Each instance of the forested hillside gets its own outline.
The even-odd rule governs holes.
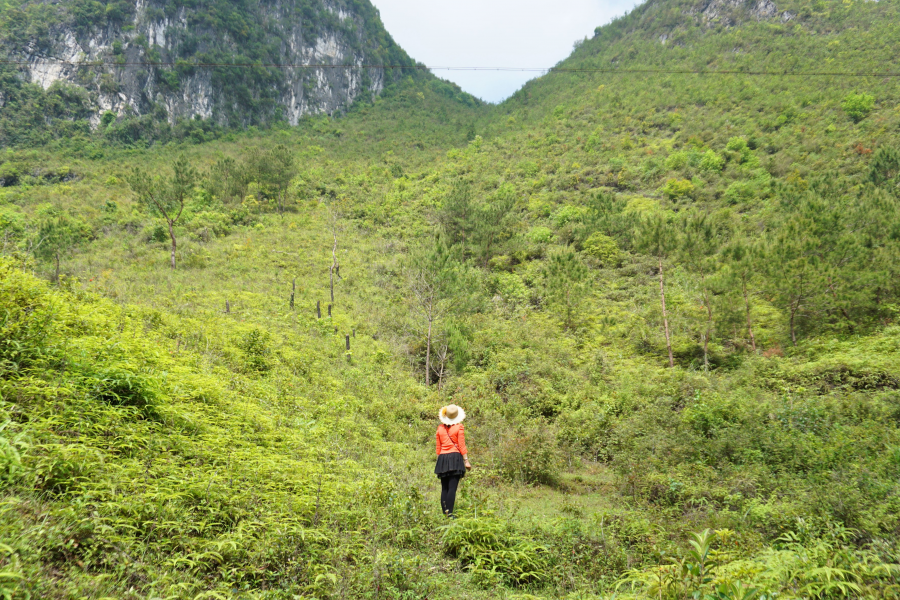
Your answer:
[[[216,130],[215,138],[123,139],[98,129],[36,147],[10,146],[0,157],[0,306],[0,490],[0,591],[10,598],[705,598],[895,598],[900,596],[900,260],[900,108],[897,1],[739,2],[649,1],[577,45],[571,57],[497,107],[476,104],[434,78],[403,78],[339,118],[307,118],[294,127]],[[455,521],[442,519],[433,469],[436,411],[451,401],[464,407],[472,471],[463,481]]]
[[[231,129],[282,124],[294,125],[307,115],[341,115],[356,101],[371,102],[386,87],[409,76],[439,87],[444,94],[472,105],[478,104],[472,96],[420,69],[383,28],[376,8],[366,0],[305,0],[290,3],[225,0],[214,2],[69,0],[60,4],[23,0],[0,4],[0,146],[37,145],[60,139],[78,148],[86,136],[129,145],[187,139],[194,142],[214,139]]]

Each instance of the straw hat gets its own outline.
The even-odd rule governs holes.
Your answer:
[[[439,414],[439,420],[446,425],[453,425],[461,422],[465,419],[466,415],[462,408],[454,404],[450,404],[441,408]]]

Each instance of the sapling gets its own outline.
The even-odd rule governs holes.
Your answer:
[[[171,268],[176,269],[176,260],[177,242],[174,228],[183,214],[185,203],[192,192],[197,178],[197,171],[191,166],[183,153],[174,162],[172,166],[172,175],[168,177],[157,175],[152,176],[137,166],[127,180],[140,203],[162,216],[166,221],[171,244]]]

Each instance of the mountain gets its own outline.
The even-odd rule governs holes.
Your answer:
[[[598,30],[557,67],[498,106],[484,106],[434,77],[400,77],[370,101],[357,100],[345,112],[241,129],[192,119],[171,124],[148,113],[92,128],[65,100],[79,97],[75,85],[38,93],[14,71],[3,76],[18,98],[0,117],[0,134],[14,140],[0,155],[0,594],[13,598],[226,598],[235,600],[297,598],[500,598],[631,599],[894,598],[900,577],[900,130],[898,2],[653,0]],[[450,401],[466,409],[465,436],[474,468],[461,482],[454,521],[441,516],[434,467],[435,414]]]
[[[0,39],[6,60],[0,90],[0,106],[27,103],[24,83],[40,85],[40,90],[28,90],[51,118],[88,121],[91,128],[115,126],[145,115],[174,126],[178,120],[199,119],[227,127],[243,127],[282,121],[294,126],[305,115],[341,113],[357,99],[370,101],[397,78],[426,76],[417,70],[403,70],[416,65],[384,29],[376,9],[366,0],[235,1],[167,2],[73,0],[59,3],[25,2],[0,6]],[[393,65],[389,69],[366,65]]]

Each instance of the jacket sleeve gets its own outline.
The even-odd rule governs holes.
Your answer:
[[[461,453],[463,456],[467,455],[467,449],[465,444],[465,440],[464,429],[462,425],[460,425],[457,435],[457,444]]]
[[[436,451],[437,455],[440,455],[441,447],[440,437],[439,432],[441,430],[437,429],[435,437],[436,437]]]

